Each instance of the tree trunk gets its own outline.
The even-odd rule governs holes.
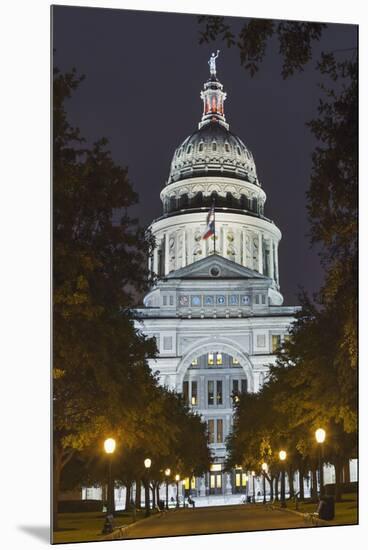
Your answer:
[[[305,496],[304,495],[304,471],[301,469],[299,469],[299,499],[302,501],[304,501]]]
[[[131,490],[131,483],[128,482],[126,485],[126,489],[125,504],[125,511],[129,511],[130,509]]]
[[[346,483],[350,483],[350,463],[349,459],[346,461],[344,461],[343,468],[343,482]]]
[[[62,459],[62,452],[56,444],[53,451],[53,491],[53,519],[52,530],[54,531],[58,529],[58,508],[59,494],[61,473]]]
[[[288,471],[288,475],[289,493],[289,497],[290,499],[294,497],[295,496],[294,483],[294,472],[292,468],[293,467],[289,467]]]
[[[279,496],[278,483],[279,475],[278,473],[275,477],[275,501],[279,501]]]
[[[156,487],[156,497],[157,503],[159,506],[160,498],[159,492],[160,486],[159,482]]]
[[[135,494],[135,505],[137,509],[140,509],[141,507],[141,480],[136,480],[136,484],[135,489],[136,493]]]
[[[273,487],[274,480],[274,476],[271,476],[270,481],[270,501],[273,502],[274,498],[274,485]]]
[[[334,467],[335,465],[335,501],[340,503],[341,499],[341,495],[342,489],[341,485],[342,481],[342,473],[343,469],[342,466],[342,462],[338,457],[335,462]]]
[[[312,477],[311,484],[312,482],[311,489],[311,494],[312,500],[313,502],[317,502],[318,498],[317,485],[317,474],[315,469],[313,467],[312,473]]]
[[[155,484],[152,484],[151,488],[152,492],[152,509],[155,509],[156,505],[156,497]]]

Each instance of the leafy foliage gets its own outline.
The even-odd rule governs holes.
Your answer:
[[[259,66],[265,57],[268,44],[273,36],[277,37],[279,44],[279,51],[283,59],[282,75],[284,79],[298,71],[302,71],[305,64],[311,59],[313,42],[319,40],[326,25],[321,23],[316,23],[296,21],[281,21],[262,19],[246,19],[237,37],[231,27],[231,19],[221,16],[199,16],[198,20],[202,27],[200,34],[200,43],[213,41],[220,39],[224,41],[228,47],[237,46],[239,51],[241,65],[253,76],[258,72]]]

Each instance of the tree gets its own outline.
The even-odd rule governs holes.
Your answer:
[[[135,220],[129,217],[128,208],[138,200],[130,184],[126,170],[114,163],[103,139],[88,148],[78,130],[70,125],[65,112],[65,102],[77,88],[83,79],[77,76],[75,70],[62,75],[56,68],[54,75],[53,150],[53,324],[53,505],[54,529],[57,528],[57,506],[61,472],[76,451],[97,444],[102,435],[122,429],[125,439],[134,438],[134,412],[139,406],[139,396],[156,384],[145,359],[155,354],[155,345],[135,329],[130,308],[134,299],[134,292],[144,289],[147,276],[145,256],[150,244]],[[116,210],[122,213],[118,224],[113,221]]]
[[[312,58],[312,45],[314,41],[318,41],[327,25],[322,23],[317,23],[298,21],[280,21],[264,19],[246,19],[237,37],[229,19],[223,16],[199,16],[198,20],[202,27],[200,34],[200,43],[208,42],[220,39],[224,41],[229,48],[235,46],[239,49],[240,63],[253,77],[258,71],[261,63],[265,57],[268,43],[275,34],[279,43],[279,52],[283,59],[282,76],[286,78],[293,75],[295,71],[302,71],[304,66]]]

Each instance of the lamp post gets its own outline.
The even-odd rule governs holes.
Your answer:
[[[150,505],[149,484],[149,470],[151,466],[152,462],[150,458],[146,458],[144,461],[144,465],[146,469],[146,473],[145,494],[145,515],[146,517],[150,516]]]
[[[114,502],[114,492],[112,476],[112,456],[114,452],[116,447],[116,441],[112,438],[107,438],[104,442],[104,450],[108,457],[108,479],[107,502],[107,515],[113,514]]]
[[[266,504],[266,475],[268,468],[268,466],[266,462],[262,463],[261,467],[263,474],[263,504]]]
[[[176,476],[175,474],[176,488],[176,507],[179,508],[179,486],[180,476],[178,473]]]
[[[171,472],[170,468],[167,468],[164,473],[165,473],[166,479],[166,507],[167,511],[169,509],[168,500],[168,479],[171,474]]]
[[[315,435],[316,440],[318,444],[319,452],[319,471],[320,493],[320,497],[323,496],[324,492],[324,486],[323,465],[323,444],[325,440],[326,434],[325,430],[321,428],[320,428],[316,430]]]
[[[254,504],[255,502],[255,471],[253,471],[251,472],[252,478],[252,500]]]
[[[282,450],[279,453],[279,458],[281,462],[282,467],[281,474],[282,474],[281,481],[281,507],[284,508],[286,507],[285,494],[285,461],[287,457],[287,455],[286,451]]]

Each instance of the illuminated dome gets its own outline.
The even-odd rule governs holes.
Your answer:
[[[223,91],[223,86],[214,74],[205,83],[201,95],[203,102],[203,114],[198,130],[188,137],[184,141],[175,151],[171,165],[169,177],[166,186],[183,179],[207,176],[216,176],[229,177],[244,180],[253,184],[260,186],[257,176],[253,156],[241,139],[229,131],[229,127],[224,114],[224,102],[227,94]]]
[[[254,160],[252,155],[241,139],[232,133],[214,117],[190,136],[176,149],[172,162],[167,185],[183,179],[190,178],[216,175],[244,180],[259,186]]]

